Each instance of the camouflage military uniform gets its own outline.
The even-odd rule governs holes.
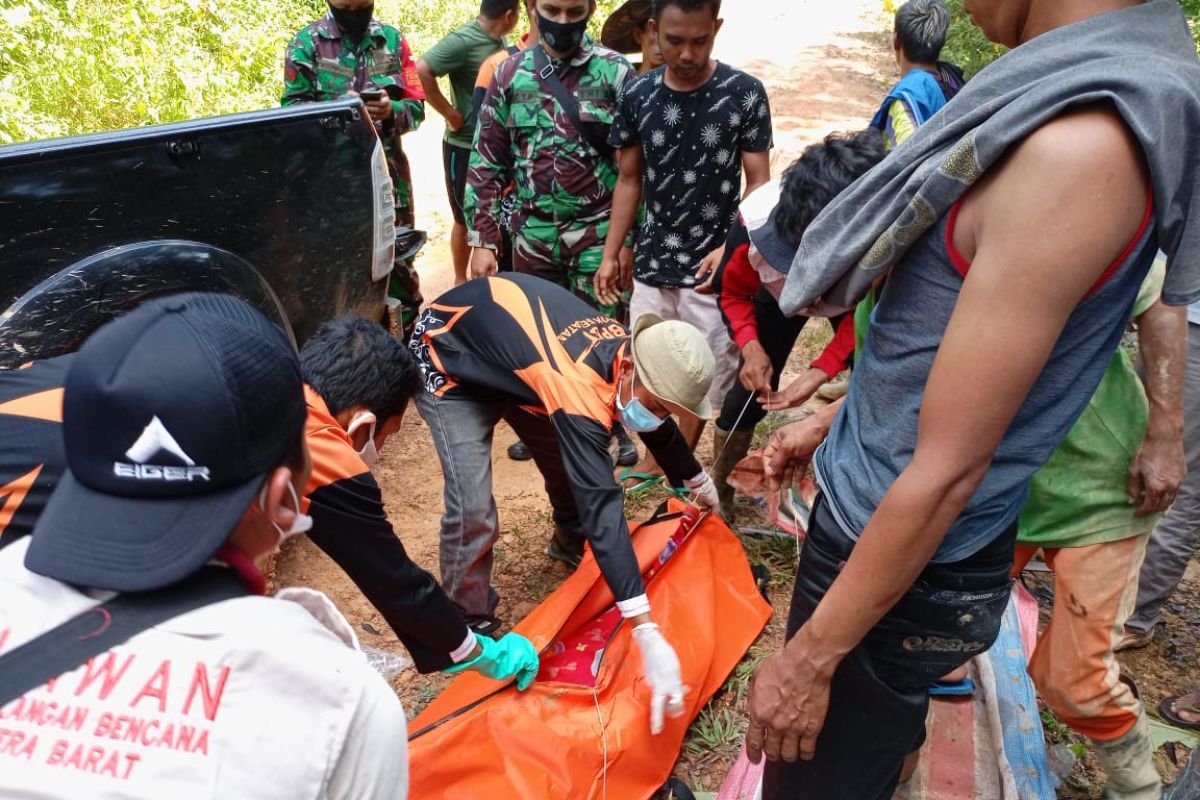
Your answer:
[[[602,258],[618,171],[612,152],[599,153],[580,134],[538,77],[532,48],[511,57],[497,68],[494,82],[484,101],[469,172],[465,206],[471,246],[497,249],[503,245],[500,225],[503,190],[512,178],[515,182],[516,210],[512,218],[515,269],[556,281],[597,307],[592,281]],[[585,38],[581,51],[567,61],[554,61],[561,83],[578,100],[581,122],[596,124],[605,140],[614,116],[617,92],[635,73],[624,57]],[[619,308],[599,306],[604,312],[615,316]]]
[[[385,89],[392,99],[393,117],[376,124],[384,147],[395,189],[397,225],[415,228],[411,173],[401,143],[401,135],[417,128],[424,119],[424,96],[409,46],[398,29],[372,20],[366,35],[357,41],[343,32],[330,14],[299,31],[287,50],[285,60],[285,88],[282,105],[337,99],[350,92],[373,88]],[[422,301],[417,273],[411,261],[395,262],[388,293],[400,300],[404,327],[410,330]]]

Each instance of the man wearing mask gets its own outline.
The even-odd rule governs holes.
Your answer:
[[[623,495],[614,478],[607,448],[614,421],[640,433],[674,485],[687,488],[698,503],[714,509],[719,501],[712,480],[695,459],[670,415],[706,416],[712,411],[705,397],[712,379],[713,357],[699,331],[685,323],[644,316],[631,330],[605,317],[561,287],[530,275],[510,274],[470,281],[443,294],[421,315],[411,345],[419,360],[427,391],[416,402],[430,429],[445,477],[440,553],[441,575],[449,595],[476,620],[493,616],[500,598],[490,584],[493,548],[501,530],[491,482],[493,431],[504,418],[531,448],[551,502],[555,529],[548,556],[576,566],[582,558],[585,537],[625,619],[632,621],[652,694],[652,729],[657,734],[663,707],[683,701],[678,658],[653,621],[624,516]]]
[[[410,396],[420,389],[418,366],[409,350],[380,326],[352,315],[327,322],[305,344],[300,355],[306,410],[304,436],[312,464],[311,476],[302,486],[301,509],[313,519],[309,538],[343,569],[403,641],[421,673],[472,669],[498,679],[516,677],[522,689],[535,677],[539,660],[531,644],[518,634],[509,634],[495,642],[485,636],[496,629],[469,629],[459,609],[446,596],[432,576],[412,561],[387,516],[380,491],[370,470],[387,438],[399,430]],[[14,482],[25,488],[0,507],[0,548],[7,547],[29,534],[44,510],[50,493],[61,480],[65,466],[61,429],[63,378],[79,356],[72,354],[33,363],[24,369],[0,373],[0,424],[10,435],[0,440],[0,487]],[[207,298],[211,295],[195,294],[180,298]],[[36,476],[22,483],[21,476]]]
[[[286,49],[282,105],[333,100],[350,95],[363,95],[364,106],[382,140],[395,190],[396,224],[407,229],[415,227],[411,172],[401,144],[401,135],[417,129],[424,118],[424,95],[408,43],[401,32],[372,18],[374,7],[371,0],[328,0],[328,14],[300,31]],[[395,262],[389,290],[390,295],[399,300],[404,331],[410,331],[422,301],[418,274],[410,260]]]
[[[611,317],[621,315],[621,300],[603,304],[596,299],[592,280],[601,263],[617,177],[613,149],[606,144],[620,89],[635,74],[625,57],[594,43],[585,31],[596,6],[594,0],[528,0],[529,13],[537,22],[542,42],[500,64],[484,101],[467,179],[466,206],[472,277],[497,274],[503,238],[499,220],[506,187],[513,181],[516,207],[511,219],[514,270],[556,282]],[[617,463],[628,466],[637,461],[637,449],[619,425],[614,432],[619,448]],[[524,442],[508,450],[516,461],[532,457]]]

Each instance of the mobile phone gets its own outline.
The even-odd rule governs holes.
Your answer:
[[[384,98],[384,92],[379,89],[363,89],[358,95],[366,102],[377,102]]]

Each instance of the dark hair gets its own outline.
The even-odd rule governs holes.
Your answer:
[[[675,6],[686,12],[698,11],[707,8],[711,10],[714,20],[720,17],[721,0],[654,0],[653,7],[653,19],[659,20],[664,10],[670,6]]]
[[[895,18],[895,33],[909,62],[931,64],[937,62],[946,40],[950,21],[950,13],[944,0],[909,0],[897,10]]]
[[[490,19],[498,19],[510,11],[519,13],[519,6],[522,0],[481,0],[480,7],[480,14]]]
[[[421,388],[418,366],[414,355],[380,325],[354,315],[346,315],[324,324],[304,345],[299,354],[303,380],[322,397],[331,413],[335,415],[356,405],[364,406],[374,413],[380,423],[403,412],[411,396]]]
[[[823,142],[809,146],[800,157],[785,170],[781,179],[780,198],[775,210],[775,226],[781,238],[790,245],[797,247],[807,227],[832,199],[881,161],[886,153],[883,137],[877,129],[867,129],[859,132],[830,134]]]

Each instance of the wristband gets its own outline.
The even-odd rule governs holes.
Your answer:
[[[622,615],[626,619],[649,613],[650,611],[650,604],[647,595],[643,594],[636,597],[621,601],[616,604]]]
[[[449,656],[454,663],[458,664],[468,659],[478,643],[476,636],[473,632],[468,629],[466,638],[458,648],[450,653]]]

